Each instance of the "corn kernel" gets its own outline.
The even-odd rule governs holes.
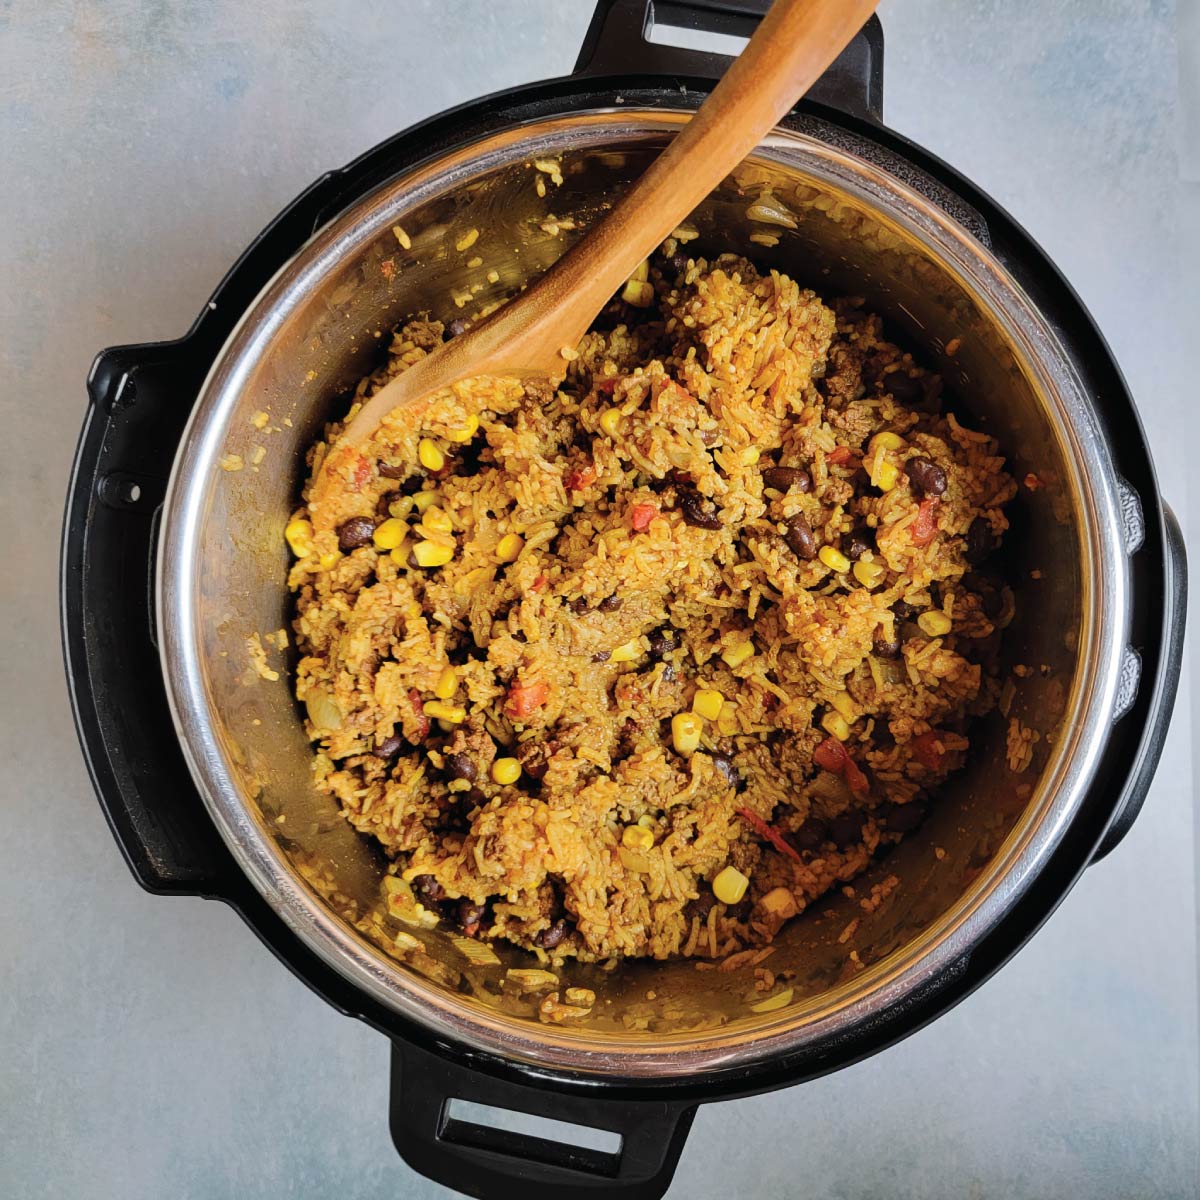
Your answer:
[[[312,550],[313,525],[307,519],[297,519],[288,523],[285,529],[285,538],[294,555],[298,558],[305,558]]]
[[[821,562],[834,572],[844,572],[850,569],[851,562],[844,554],[832,546],[826,545],[819,550],[818,555]]]
[[[619,410],[615,409],[607,409],[601,415],[599,419],[599,424],[602,430],[610,437],[616,438],[620,426],[621,414]]]
[[[827,733],[841,741],[845,741],[849,738],[851,731],[849,724],[837,711],[829,710],[822,719],[821,724]]]
[[[713,880],[711,885],[714,895],[719,902],[727,906],[739,903],[744,896],[749,885],[749,879],[733,866],[725,866]]]
[[[881,448],[885,450],[899,450],[905,446],[905,440],[893,431],[883,431],[873,436],[868,443],[869,450],[877,450]]]
[[[451,561],[454,556],[454,551],[451,547],[440,545],[427,539],[417,543],[413,549],[412,554],[418,566],[425,568],[433,568],[445,565]]]
[[[611,652],[610,661],[615,662],[626,662],[635,660],[641,653],[641,646],[638,639],[634,639],[618,647]]]
[[[447,700],[454,695],[458,687],[458,674],[453,666],[447,666],[441,673],[433,690],[436,697],[442,700]]]
[[[400,568],[404,568],[408,566],[408,562],[411,551],[411,547],[406,539],[390,551],[389,556],[394,564]]]
[[[646,281],[649,277],[649,263],[648,259],[644,259],[634,270],[629,279],[640,281]]]
[[[622,299],[633,306],[645,308],[650,306],[654,298],[654,288],[649,282],[630,279],[625,285],[622,291]]]
[[[318,560],[318,564],[321,570],[327,571],[332,569],[337,563],[342,555],[336,551],[332,551],[321,554]]]
[[[393,517],[386,520],[374,529],[373,540],[376,547],[381,550],[390,551],[399,546],[407,534],[407,524],[401,519]]]
[[[853,574],[860,584],[868,589],[877,586],[882,580],[886,572],[886,568],[882,563],[860,559],[853,564]]]
[[[654,844],[654,834],[650,829],[637,825],[626,826],[622,834],[622,845],[632,850],[639,851],[651,849]]]
[[[479,237],[479,229],[473,227],[462,236],[456,240],[455,247],[457,251],[464,251],[474,245]]]
[[[519,534],[509,533],[500,538],[496,548],[496,556],[502,562],[514,562],[519,557],[524,545],[524,540]]]
[[[439,499],[439,494],[435,491],[422,491],[417,493],[412,497],[413,505],[418,513],[422,514],[429,508],[437,503]]]
[[[898,467],[889,461],[883,460],[878,462],[873,473],[873,483],[886,493],[894,489],[898,481],[900,472]]]
[[[692,707],[693,712],[713,722],[718,719],[724,704],[724,696],[720,691],[713,689],[699,689],[693,698]]]
[[[740,641],[728,645],[721,653],[720,657],[731,669],[735,669],[755,655],[755,649],[753,643],[749,641]]]
[[[755,466],[759,461],[762,454],[758,446],[752,446],[742,452],[742,459],[743,465],[750,466]]]
[[[513,785],[521,776],[521,767],[519,761],[514,757],[496,758],[491,767],[491,777],[495,783],[504,786]]]
[[[451,705],[439,700],[434,700],[423,703],[423,711],[425,715],[435,719],[447,721],[453,725],[461,724],[466,719],[466,710],[461,706]]]
[[[842,691],[835,694],[831,701],[832,706],[848,721],[854,721],[858,715],[854,702],[848,692]]]
[[[439,533],[449,533],[453,531],[453,522],[449,514],[443,509],[432,504],[423,512],[421,523],[426,530]]]
[[[686,758],[696,751],[699,746],[702,729],[700,717],[693,713],[678,713],[671,720],[672,740],[675,750]]]
[[[433,440],[424,437],[418,444],[418,459],[422,466],[429,471],[436,472],[442,470],[445,465],[445,455]]]
[[[452,441],[459,443],[465,443],[470,441],[478,430],[480,422],[477,414],[469,414],[462,426],[447,431],[446,436]]]
[[[929,637],[939,637],[944,636],[952,630],[952,619],[940,610],[929,610],[920,614],[917,618],[917,623],[920,629]]]

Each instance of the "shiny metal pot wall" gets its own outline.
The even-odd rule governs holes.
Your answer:
[[[637,1080],[724,1072],[861,1027],[967,956],[1033,881],[1082,803],[1112,725],[1136,687],[1136,662],[1125,650],[1130,616],[1128,551],[1138,540],[1136,502],[1124,496],[1102,435],[1056,334],[992,256],[974,214],[928,178],[832,125],[806,117],[772,136],[696,214],[692,253],[739,252],[794,275],[824,295],[857,293],[946,378],[959,414],[999,438],[1018,479],[1034,472],[1042,486],[1022,490],[1010,561],[1018,611],[1004,646],[1008,662],[1037,666],[1005,699],[1005,712],[1040,733],[1030,770],[1015,774],[1006,763],[1006,719],[995,713],[978,732],[969,766],[946,791],[927,824],[865,881],[893,873],[902,881],[891,902],[872,914],[840,895],[790,924],[769,966],[796,972],[792,1004],[768,1015],[749,1012],[744,980],[678,963],[567,968],[564,981],[596,990],[593,1017],[571,1028],[541,1024],[533,1007],[502,992],[504,965],[529,964],[526,955],[500,950],[501,966],[473,967],[442,931],[403,929],[378,908],[383,860],[310,784],[309,751],[291,691],[288,654],[266,647],[272,679],[253,668],[249,645],[290,624],[283,528],[296,503],[307,448],[400,319],[422,310],[446,321],[502,299],[557,256],[611,201],[685,117],[677,111],[581,111],[535,120],[442,154],[379,188],[318,233],[276,276],[242,320],[207,378],[179,450],[160,529],[158,597],[162,663],[177,731],[207,807],[242,869],[301,939],[366,994],[442,1038],[544,1068]],[[756,199],[790,211],[796,227],[762,222]],[[528,165],[544,157],[562,160],[561,187]],[[473,227],[481,232],[469,252],[456,252],[455,241]]]

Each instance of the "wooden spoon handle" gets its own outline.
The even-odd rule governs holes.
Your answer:
[[[732,171],[810,88],[869,18],[879,0],[776,0],[746,47],[732,64],[702,107],[600,223],[590,229],[522,299],[538,310],[525,313],[526,320],[504,351],[510,367],[545,367],[545,348],[574,347],[598,312],[634,270],[709,193]]]

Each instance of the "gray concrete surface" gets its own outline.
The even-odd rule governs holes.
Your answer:
[[[228,910],[200,900],[157,900],[137,890],[104,826],[77,752],[61,676],[54,588],[60,513],[90,357],[103,345],[182,333],[238,250],[308,180],[420,117],[484,92],[568,70],[592,5],[586,0],[420,0],[343,4],[328,0],[3,0],[0,6],[0,384],[4,437],[0,485],[0,762],[0,1197],[217,1199],[337,1196],[347,1199],[447,1196],[398,1162],[386,1134],[387,1048],[379,1035],[332,1012],[278,966]],[[1088,874],[1039,936],[994,981],[934,1026],[872,1060],[806,1087],[701,1110],[671,1194],[676,1197],[1047,1198],[1189,1197],[1197,1194],[1197,986],[1190,673],[1161,770],[1143,817],[1118,853]],[[1179,73],[1195,105],[1199,20],[1165,0],[893,0],[885,5],[888,120],[965,170],[1020,219],[1066,271],[1108,335],[1141,404],[1166,494],[1196,530],[1194,373],[1183,368],[1200,320],[1196,294],[1199,119],[1180,120]]]

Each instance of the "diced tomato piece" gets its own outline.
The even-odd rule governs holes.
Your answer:
[[[589,486],[595,481],[597,475],[594,465],[589,464],[584,467],[571,469],[567,474],[564,481],[568,490],[575,491],[581,490]]]
[[[656,505],[648,503],[640,503],[632,506],[629,512],[630,525],[634,531],[639,532],[646,530],[659,511]]]
[[[857,456],[851,448],[844,446],[837,446],[825,456],[827,462],[840,466],[846,466],[857,460]]]
[[[814,752],[813,759],[817,766],[836,774],[842,773],[844,766],[849,756],[843,744],[836,738],[830,736],[818,745]]]
[[[415,688],[409,690],[408,697],[416,717],[416,740],[418,744],[428,736],[431,726],[429,717],[423,711],[423,697],[421,692]]]
[[[595,390],[603,394],[612,395],[615,389],[619,377],[600,377],[593,380]]]
[[[930,770],[937,771],[941,769],[945,753],[944,745],[939,732],[935,730],[931,730],[916,737],[912,744],[914,757]]]
[[[550,686],[544,681],[535,681],[525,685],[518,681],[510,687],[505,705],[506,711],[514,720],[524,720],[545,702],[550,692]]]
[[[540,574],[531,582],[529,591],[538,592],[544,588],[549,580],[545,574]]]
[[[910,539],[913,544],[920,547],[926,546],[931,543],[938,531],[936,516],[937,507],[939,502],[936,497],[929,497],[920,502],[916,519],[909,528]]]
[[[861,796],[869,792],[869,781],[866,776],[850,756],[844,745],[837,739],[831,736],[820,743],[814,752],[813,758],[816,765],[833,773],[841,775],[844,781],[854,794]]]
[[[796,849],[787,842],[785,836],[747,808],[740,808],[735,811],[762,837],[771,843],[779,852],[803,865],[803,861]]]
[[[852,792],[857,796],[864,796],[871,790],[868,778],[853,760],[847,755],[843,776],[844,780]]]

